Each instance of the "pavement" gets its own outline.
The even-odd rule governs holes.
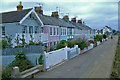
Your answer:
[[[109,39],[109,40],[104,42],[100,45],[85,53],[78,56],[67,61],[63,64],[60,65],[51,70],[44,72],[41,73],[34,78],[109,78],[112,71],[112,67],[113,61],[115,54],[118,38],[118,37],[113,38],[115,39]]]

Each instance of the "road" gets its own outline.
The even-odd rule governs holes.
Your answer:
[[[78,56],[65,62],[65,63],[61,65],[56,67],[53,69],[52,70],[41,73],[35,77],[38,78],[109,78],[109,77],[111,73],[112,65],[114,57],[117,44],[117,37],[114,39],[109,39],[109,40],[104,42],[100,45],[89,51],[84,54]]]

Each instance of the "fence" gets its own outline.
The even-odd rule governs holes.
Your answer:
[[[54,51],[47,53],[45,53],[45,65],[46,69],[47,69],[61,62],[62,62],[62,61],[67,59],[67,47]]]
[[[77,45],[73,48],[68,48],[67,51],[67,58],[69,59],[74,57],[78,55],[79,54],[78,51],[79,53],[78,49],[78,45]]]
[[[79,49],[77,45],[73,48],[67,48],[67,47],[54,51],[47,53],[45,53],[45,59],[44,57],[45,63],[44,62],[45,65],[46,70],[47,69],[67,59],[68,59],[72,58],[78,55],[79,53],[80,55],[80,47]]]
[[[44,47],[43,46],[35,45],[33,46],[22,47],[16,48],[12,48],[2,49],[2,55],[15,55],[17,51],[22,51],[26,54],[32,53],[36,53],[43,54],[44,52]]]
[[[88,46],[88,50],[92,49],[94,44],[90,44],[90,46]]]

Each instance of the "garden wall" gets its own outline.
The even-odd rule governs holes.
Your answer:
[[[17,51],[22,51],[26,54],[34,53],[38,53],[43,54],[44,52],[44,47],[42,46],[37,45],[33,45],[33,46],[22,47],[16,48],[12,48],[2,49],[2,55],[15,55]]]
[[[3,55],[2,58],[2,66],[4,67],[10,64],[10,62],[11,64],[13,60],[15,60],[14,56],[15,58],[15,55]],[[28,59],[35,67],[36,63],[35,64],[36,57],[38,59],[40,55],[41,54],[36,53],[32,53],[30,54],[26,54],[27,61]]]
[[[35,62],[36,58],[37,58],[41,55],[39,54],[44,54],[44,47],[42,46],[36,45],[38,46],[34,45],[36,46],[30,46],[18,48],[11,48],[0,50],[1,52],[2,50],[2,65],[5,66],[9,65],[15,58],[14,58],[17,51],[23,51],[25,53],[26,57],[30,62],[31,60],[31,64],[32,62],[34,66],[36,65]]]

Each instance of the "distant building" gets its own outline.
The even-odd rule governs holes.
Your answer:
[[[103,34],[110,33],[112,33],[112,28],[107,26],[106,25],[103,29]]]

